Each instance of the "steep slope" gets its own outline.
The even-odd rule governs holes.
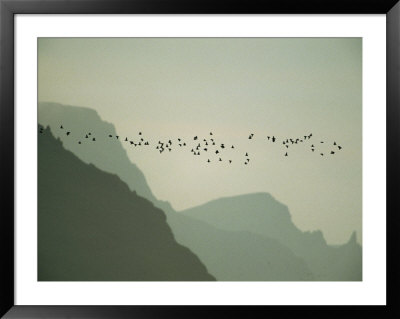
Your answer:
[[[150,202],[131,191],[117,176],[101,171],[97,167],[83,163],[72,153],[64,149],[61,142],[53,137],[48,127],[38,136],[38,280],[43,281],[206,281],[216,280],[208,272],[196,255],[176,242],[168,225],[164,213]]]
[[[50,126],[55,137],[62,140],[64,148],[71,151],[79,157],[85,163],[93,164],[100,169],[104,171],[113,173],[124,177],[123,181],[127,183],[130,189],[136,191],[138,195],[142,196],[152,201],[156,200],[150,189],[144,176],[137,166],[130,161],[125,150],[119,141],[111,140],[108,137],[109,134],[116,136],[115,126],[110,123],[103,121],[99,116],[96,111],[88,108],[72,106],[67,106],[56,103],[38,103],[38,122],[45,127]],[[69,137],[64,134],[66,130],[72,131]],[[97,137],[95,144],[91,141],[92,137]],[[84,136],[90,132],[91,136],[87,139]],[[77,140],[82,140],[83,145],[78,144]],[[62,124],[65,130],[59,129]]]
[[[277,201],[271,195],[264,193],[258,193],[218,199],[196,207],[182,211],[185,216],[192,217],[224,230],[233,231],[246,231],[266,237],[275,239],[292,250],[298,256],[304,260],[315,276],[315,279],[327,281],[334,280],[357,281],[362,279],[362,257],[361,246],[355,241],[355,233],[347,244],[339,246],[331,246],[326,243],[321,232],[301,232],[292,222],[288,208]]]

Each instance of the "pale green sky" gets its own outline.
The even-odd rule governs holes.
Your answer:
[[[49,39],[41,38],[38,43],[39,100],[94,108],[104,120],[113,123],[121,136],[133,136],[140,130],[150,139],[205,136],[212,130],[216,139],[227,144],[235,144],[237,152],[230,152],[234,165],[208,165],[205,157],[195,157],[187,150],[159,156],[154,149],[143,151],[127,148],[129,157],[143,171],[156,198],[169,201],[175,209],[182,210],[220,197],[255,192],[269,192],[278,200],[288,206],[295,224],[302,230],[322,230],[328,243],[339,244],[347,241],[355,229],[360,243],[362,226],[362,38],[107,38],[67,38]],[[270,145],[266,141],[266,136],[289,137],[302,136],[313,132],[313,143],[324,139],[325,152],[331,149],[328,143],[338,142],[344,148],[333,156],[320,156],[301,146],[290,152],[288,157],[282,157],[285,151],[281,144]],[[250,154],[251,165],[241,165],[246,151]],[[248,141],[249,133],[255,133],[254,140]]]

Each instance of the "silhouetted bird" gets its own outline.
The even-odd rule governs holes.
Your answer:
[[[220,159],[219,157],[219,161],[222,161],[221,157]]]
[[[288,156],[288,153],[286,151],[285,156]]]
[[[286,148],[287,148],[290,146],[286,145],[285,144]]]
[[[272,142],[275,142],[276,139],[273,135],[272,140]]]
[[[335,154],[334,150],[333,152],[332,150],[330,154]]]
[[[128,141],[127,136],[125,140],[126,141]]]
[[[196,136],[195,135],[194,140],[197,140],[199,138]]]
[[[338,149],[341,150],[343,148],[340,146],[338,146]]]
[[[314,149],[311,150],[314,152]]]
[[[112,136],[113,135],[109,135],[110,139]]]
[[[116,136],[117,139],[119,139],[119,136]]]
[[[207,162],[210,163],[210,159],[209,158]]]
[[[324,143],[322,140],[320,143]]]
[[[60,129],[63,129],[63,126],[61,124]]]
[[[234,149],[234,146],[232,144],[231,148]]]
[[[94,137],[92,140],[95,141],[96,141]]]
[[[215,153],[218,154],[219,152],[217,149]]]
[[[247,163],[249,162],[244,162],[245,165],[249,164]]]
[[[91,134],[89,131],[88,135],[90,136]]]
[[[133,144],[135,143],[132,141],[130,141],[131,146]]]
[[[210,131],[210,135],[213,135],[212,131],[211,133]]]
[[[268,140],[270,140],[270,136],[267,136]]]
[[[224,144],[221,144],[221,148],[224,149],[225,148]]]
[[[183,143],[183,146],[186,146],[186,143]]]
[[[332,144],[336,146],[337,145],[335,141],[334,143]]]
[[[204,151],[207,151],[207,148],[204,148]]]
[[[325,154],[321,153],[320,155],[323,156]]]
[[[229,163],[232,163],[232,160],[229,160]]]
[[[246,152],[245,156],[248,156],[248,153]]]
[[[139,132],[139,135],[142,135],[142,132]]]
[[[70,135],[70,132],[67,132],[66,134],[67,136]]]
[[[85,138],[88,138],[88,135],[86,135]]]
[[[81,144],[81,141],[79,141],[78,144]]]

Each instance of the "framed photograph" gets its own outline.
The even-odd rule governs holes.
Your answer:
[[[142,318],[226,316],[239,313],[249,316],[314,315],[353,316],[361,312],[375,312],[378,317],[393,317],[397,312],[395,286],[397,282],[395,196],[392,184],[396,178],[399,92],[400,5],[395,1],[350,1],[344,6],[333,1],[274,3],[223,4],[219,3],[167,1],[93,1],[1,1],[1,159],[4,208],[1,213],[3,251],[1,263],[1,314],[6,318]]]

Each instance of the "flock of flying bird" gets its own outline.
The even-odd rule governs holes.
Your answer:
[[[211,163],[210,158],[217,157],[216,162],[222,162],[227,149],[235,149],[235,146],[231,144],[227,145],[224,143],[218,143],[214,138],[213,132],[210,132],[208,138],[204,138],[201,140],[197,135],[190,139],[192,142],[190,147],[189,142],[185,141],[181,138],[177,138],[174,142],[170,139],[163,141],[159,140],[155,146],[155,149],[161,154],[164,152],[171,152],[173,149],[173,145],[181,148],[185,148],[189,149],[193,156],[199,156],[202,154],[207,154],[207,163]],[[313,136],[311,132],[310,134],[295,138],[285,138],[278,141],[278,138],[274,136],[268,136],[265,138],[266,142],[275,143],[281,143],[285,151],[284,157],[288,156],[288,148],[310,141]],[[127,137],[120,139],[119,135],[108,134],[108,139],[115,140],[119,140],[135,147],[150,146],[150,142],[144,138],[142,132],[138,132],[138,136],[134,141]],[[96,137],[93,136],[91,132],[88,132],[76,140],[78,144],[83,144],[84,141],[96,142]],[[343,148],[335,142],[333,142],[331,149],[328,153],[320,152],[320,156],[323,156],[327,154],[332,155],[341,150]],[[248,165],[250,162],[249,153],[245,152],[243,161],[244,165]],[[316,153],[316,146],[318,142],[313,142],[309,147],[310,151]],[[66,136],[71,136],[71,131],[65,130],[62,124],[59,129],[65,131]],[[254,133],[250,133],[248,137],[249,141],[254,138]],[[228,158],[227,162],[231,164],[233,160]],[[39,133],[43,134],[43,127],[41,127]],[[324,144],[324,141],[320,141],[319,144]],[[107,133],[104,137],[107,138]]]

